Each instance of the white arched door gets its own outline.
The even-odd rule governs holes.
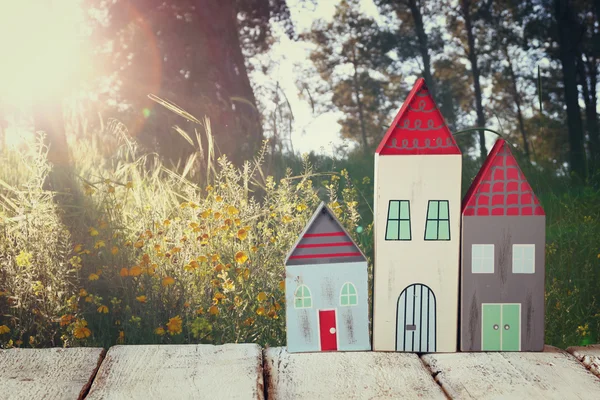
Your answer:
[[[397,306],[397,318],[396,351],[413,352],[436,352],[436,300],[433,291],[427,286],[423,284],[412,284],[405,288],[399,296]]]

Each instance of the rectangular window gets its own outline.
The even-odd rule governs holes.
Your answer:
[[[494,273],[494,244],[472,244],[472,273]]]
[[[514,273],[533,274],[535,271],[535,244],[513,244],[513,263],[512,272]]]
[[[449,201],[445,200],[430,200],[428,204],[426,227],[425,228],[425,240],[450,240],[449,211]]]
[[[410,211],[410,205],[408,200],[390,200],[389,203],[385,240],[411,240]]]

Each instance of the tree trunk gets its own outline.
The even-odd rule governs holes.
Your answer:
[[[584,98],[586,126],[589,139],[589,163],[588,168],[590,171],[594,171],[596,167],[598,147],[598,124],[596,108],[595,84],[596,66],[593,58],[590,66],[589,75],[589,82],[585,63],[583,60],[583,54],[580,54],[577,60],[577,67]]]
[[[570,170],[581,179],[585,179],[586,175],[586,166],[582,123],[579,104],[578,102],[579,96],[577,85],[577,72],[576,61],[578,57],[577,47],[579,40],[578,35],[571,32],[578,31],[578,25],[571,15],[569,0],[554,0],[555,16],[557,27],[560,60],[562,65],[563,81],[567,111],[567,122],[569,134],[569,142],[570,146],[569,157]]]
[[[518,90],[517,85],[517,81],[509,51],[506,45],[504,43],[503,48],[504,54],[508,63],[509,73],[511,80],[511,86],[513,98],[515,102],[517,109],[517,116],[519,127],[520,132],[522,137],[524,149],[525,154],[528,160],[531,160],[529,145],[528,140],[525,129],[523,117],[521,107],[521,99]]]
[[[359,115],[359,119],[361,131],[361,135],[363,144],[363,152],[367,155],[369,151],[368,143],[365,124],[364,118],[364,114],[362,101],[360,97],[360,84],[358,78],[358,69],[356,57],[356,50],[357,49],[353,48],[353,56],[352,61],[354,70],[353,77],[354,88],[358,111]]]
[[[468,45],[468,55],[471,66],[474,83],[474,88],[476,100],[477,121],[478,127],[485,127],[486,121],[482,103],[482,95],[480,83],[480,72],[478,67],[477,54],[470,11],[471,0],[461,0],[461,8],[465,22],[465,27],[467,35]],[[480,150],[480,156],[483,163],[487,156],[487,150],[485,142],[485,135],[483,130],[479,132]]]
[[[408,0],[408,4],[412,14],[419,43],[419,49],[423,62],[423,75],[430,93],[435,98],[436,85],[431,72],[431,61],[429,51],[428,41],[424,26],[422,15],[419,5],[416,0]]]

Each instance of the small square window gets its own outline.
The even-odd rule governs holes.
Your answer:
[[[513,244],[513,258],[512,256],[513,263],[512,272],[514,273],[531,274],[535,273],[535,244]]]
[[[472,244],[472,273],[494,273],[494,244]]]
[[[390,200],[388,210],[385,240],[411,240],[410,217],[410,204],[408,200]]]

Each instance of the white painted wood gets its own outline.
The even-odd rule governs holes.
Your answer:
[[[591,345],[582,347],[570,347],[566,350],[575,357],[588,368],[591,372],[600,377],[600,344]]]
[[[445,399],[444,395],[416,354],[397,353],[355,352],[349,353],[305,353],[291,354],[282,348],[269,348],[265,350],[265,377],[267,388],[267,399],[286,399],[303,400],[326,399],[330,400],[341,399],[398,399],[402,398]]]
[[[18,349],[0,350],[0,398],[13,400],[46,399],[81,399],[89,387],[91,381],[101,362],[104,354],[104,349],[98,348],[52,348],[50,349]]]
[[[427,285],[433,292],[437,300],[436,335],[436,352],[453,352],[457,350],[458,303],[460,220],[461,155],[375,155],[375,248],[373,308],[373,348],[377,351],[394,351],[396,347],[397,315],[397,303],[402,291],[411,284],[419,283]],[[410,200],[411,241],[385,240],[389,200]],[[449,200],[450,241],[424,241],[428,204],[430,200]]]
[[[261,348],[254,344],[229,344],[221,346],[203,345],[157,345],[117,346],[110,348],[86,399],[201,399],[264,399]]]
[[[520,352],[506,353],[475,353],[429,354],[422,357],[423,361],[435,375],[436,380],[450,398],[475,399],[600,399],[600,380],[592,374],[571,355],[556,348],[546,346],[545,351],[537,353]]]

